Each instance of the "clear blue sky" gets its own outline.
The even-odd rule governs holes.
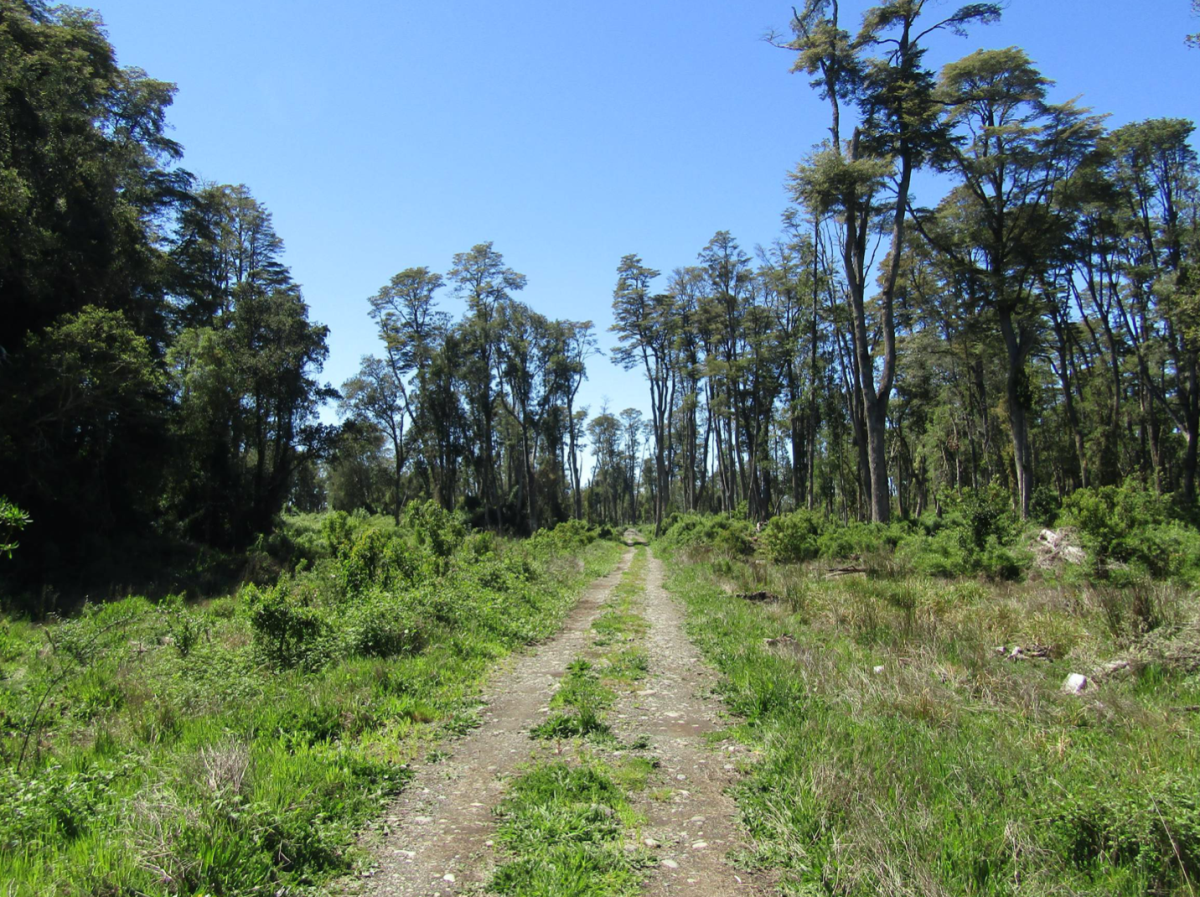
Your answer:
[[[299,0],[96,0],[122,64],[138,66],[180,88],[170,119],[186,152],[184,166],[209,181],[246,184],[271,211],[315,319],[329,325],[331,354],[323,377],[338,385],[356,370],[361,355],[378,351],[365,299],[402,268],[423,265],[445,272],[453,254],[488,239],[529,282],[521,298],[548,316],[595,320],[604,348],[612,347],[610,304],[618,259],[632,251],[663,272],[690,263],[716,230],[730,230],[748,252],[778,234],[786,174],[824,135],[826,112],[803,76],[788,74],[792,56],[760,40],[770,27],[786,32],[791,10],[788,0],[608,0],[596,3],[544,0],[321,3]],[[1111,115],[1110,126],[1160,116],[1200,118],[1200,51],[1185,49],[1182,36],[1200,29],[1187,0],[1010,0],[1003,23],[937,41],[929,61],[939,64],[982,47],[1023,46],[1045,75],[1057,81],[1056,100],[1080,96],[1083,104]],[[606,394],[614,411],[647,404],[641,379],[596,358],[582,399],[595,413]],[[867,2],[842,2],[854,25]],[[446,292],[442,306],[457,317],[462,306]]]

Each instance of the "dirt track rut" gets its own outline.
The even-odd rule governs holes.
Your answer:
[[[494,676],[479,728],[444,746],[450,755],[439,762],[423,763],[387,815],[388,833],[376,848],[378,870],[344,892],[375,897],[441,897],[483,893],[497,861],[492,847],[493,813],[509,776],[538,752],[528,732],[546,717],[547,705],[569,663],[592,646],[590,627],[634,557],[631,547],[615,571],[591,584],[556,637]],[[684,632],[682,611],[664,590],[662,563],[650,557],[640,611],[650,624],[645,644],[649,657],[649,675],[634,692],[624,695],[610,713],[610,721],[621,742],[648,735],[649,753],[660,760],[657,781],[633,800],[647,821],[643,834],[659,863],[648,870],[644,890],[647,895],[689,895],[717,897],[771,893],[770,881],[734,869],[726,855],[739,841],[735,804],[726,792],[736,777],[737,745],[708,746],[706,735],[719,729],[718,702],[706,695],[715,679]]]

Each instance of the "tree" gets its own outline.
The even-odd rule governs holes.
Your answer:
[[[1197,256],[1200,251],[1200,164],[1189,142],[1194,126],[1189,120],[1157,119],[1125,126],[1112,133],[1103,143],[1111,158],[1111,176],[1116,187],[1124,235],[1120,265],[1128,288],[1114,297],[1129,339],[1135,349],[1140,375],[1151,399],[1163,409],[1186,440],[1182,489],[1187,506],[1194,505],[1200,441],[1200,333],[1197,328]],[[1156,462],[1156,478],[1161,465]]]
[[[501,403],[520,432],[521,452],[522,488],[529,533],[535,532],[539,527],[534,461],[537,450],[537,435],[553,403],[559,396],[563,385],[556,381],[556,376],[562,369],[556,362],[563,356],[565,334],[559,322],[552,322],[521,303],[511,301],[500,310],[499,331],[502,335],[498,350],[501,389],[499,393]]]
[[[32,451],[20,461],[24,490],[43,516],[38,523],[53,533],[120,527],[136,530],[155,514],[162,467],[156,460],[164,451],[165,380],[149,345],[122,313],[89,306],[76,313],[64,315],[45,330],[28,336],[21,352],[29,377],[27,390],[8,405],[14,416],[5,423]]]
[[[564,321],[559,323],[563,329],[561,353],[555,360],[556,369],[555,378],[560,385],[567,442],[567,457],[570,475],[574,519],[583,520],[582,488],[579,455],[582,449],[583,423],[586,419],[586,409],[581,417],[575,406],[579,390],[586,377],[586,363],[588,358],[597,353],[597,343],[591,321],[576,322]]]
[[[67,8],[0,0],[0,201],[0,490],[38,521],[28,535],[22,560],[29,565],[56,554],[75,559],[116,521],[128,529],[145,531],[155,518],[155,485],[160,481],[169,407],[162,391],[161,359],[167,340],[162,251],[173,210],[190,183],[188,174],[172,168],[181,151],[166,135],[165,115],[175,89],[135,69],[121,69],[95,14]]]
[[[851,331],[868,446],[872,520],[887,523],[890,512],[885,436],[888,404],[894,382],[896,362],[894,306],[912,178],[942,140],[933,73],[923,65],[925,36],[944,29],[962,35],[970,23],[996,21],[1000,6],[988,3],[967,4],[949,17],[925,27],[918,25],[926,0],[888,0],[867,10],[858,36],[852,40],[840,24],[837,0],[809,0],[792,21],[796,37],[789,46],[800,54],[794,68],[815,76],[813,84],[831,105],[830,140],[794,174],[794,195],[819,216],[837,215],[842,229],[841,252],[851,316]],[[865,297],[871,230],[885,225],[892,232],[878,304],[879,347],[870,341]],[[849,101],[861,117],[843,146],[842,106]],[[868,57],[869,51],[886,47],[883,57]],[[881,368],[876,375],[874,356],[881,349]],[[891,202],[884,197],[890,180]]]
[[[337,395],[314,380],[327,354],[327,327],[309,322],[307,306],[281,259],[284,245],[273,229],[269,212],[242,187],[209,190],[213,242],[203,251],[222,276],[209,282],[219,293],[183,297],[184,319],[199,322],[180,331],[167,356],[173,402],[172,433],[176,447],[168,499],[185,531],[210,543],[243,545],[258,533],[268,531],[287,498],[291,478],[309,455],[319,452],[328,434],[315,418],[318,404]],[[209,318],[189,302],[212,312]]]
[[[443,336],[448,323],[448,315],[434,310],[434,296],[443,283],[441,276],[424,267],[404,269],[369,300],[372,318],[376,321],[380,338],[385,347],[385,359],[364,358],[360,374],[345,384],[345,409],[377,424],[392,444],[394,480],[394,515],[398,524],[402,507],[401,482],[408,454],[405,437],[407,431],[419,442],[423,441],[419,429],[408,425],[418,423],[417,400],[427,391],[429,372],[437,340]],[[408,379],[415,376],[411,391]]]
[[[463,333],[466,349],[470,357],[464,368],[472,388],[467,403],[471,406],[476,445],[483,450],[476,457],[476,481],[486,508],[495,511],[497,529],[499,525],[499,491],[496,484],[494,449],[494,385],[496,357],[498,310],[511,299],[511,294],[525,288],[526,277],[505,266],[502,255],[494,249],[491,241],[474,246],[470,251],[456,254],[448,276],[456,295],[467,302],[468,314]]]
[[[641,367],[650,386],[651,404],[651,430],[654,442],[655,466],[654,517],[656,535],[660,533],[669,493],[669,471],[667,461],[670,433],[670,412],[674,404],[675,330],[675,303],[671,294],[651,294],[650,284],[661,273],[643,265],[639,256],[631,254],[623,257],[618,267],[618,278],[613,300],[614,324],[610,329],[619,335],[620,346],[614,349],[613,359],[626,370]]]
[[[341,411],[353,419],[371,425],[391,444],[393,507],[394,520],[399,524],[404,501],[402,491],[404,470],[407,458],[406,431],[406,411],[402,384],[388,364],[375,356],[363,356],[359,373],[344,383],[341,392]]]
[[[1013,447],[1019,512],[1028,518],[1035,477],[1029,426],[1032,395],[1026,364],[1035,346],[1043,310],[1038,289],[1066,241],[1069,224],[1055,204],[1060,189],[1086,157],[1099,135],[1099,120],[1069,102],[1059,105],[1046,103],[1047,80],[1036,71],[1022,50],[1014,48],[998,51],[979,51],[943,69],[940,91],[954,136],[941,155],[942,165],[961,181],[942,204],[941,212],[950,236],[937,245],[952,258],[978,300],[995,313],[1007,358],[1006,396]]]

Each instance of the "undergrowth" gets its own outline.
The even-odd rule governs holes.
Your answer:
[[[299,567],[275,583],[201,605],[138,598],[87,607],[79,616],[40,627],[18,620],[0,620],[0,891],[7,895],[280,894],[320,883],[351,868],[355,833],[409,779],[408,763],[438,738],[470,728],[484,678],[496,660],[521,645],[546,637],[557,628],[583,583],[613,567],[622,549],[575,525],[516,544],[468,530],[457,517],[428,504],[411,508],[402,524],[331,514],[294,535]]]

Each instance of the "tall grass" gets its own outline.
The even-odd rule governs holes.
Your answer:
[[[858,575],[829,580],[804,567],[773,567],[693,554],[675,556],[668,587],[687,601],[690,633],[723,674],[724,697],[743,721],[738,732],[764,755],[737,795],[757,850],[751,861],[783,869],[788,894],[961,894],[1192,894],[1200,882],[1200,716],[1190,711],[1200,702],[1200,634],[1195,595],[1183,588],[1159,586],[1143,597],[1080,585],[932,579],[913,575]],[[1093,676],[1092,687],[1081,696],[1064,694],[1059,687],[1070,671]],[[779,600],[753,603],[734,596],[752,586],[769,590]]]

